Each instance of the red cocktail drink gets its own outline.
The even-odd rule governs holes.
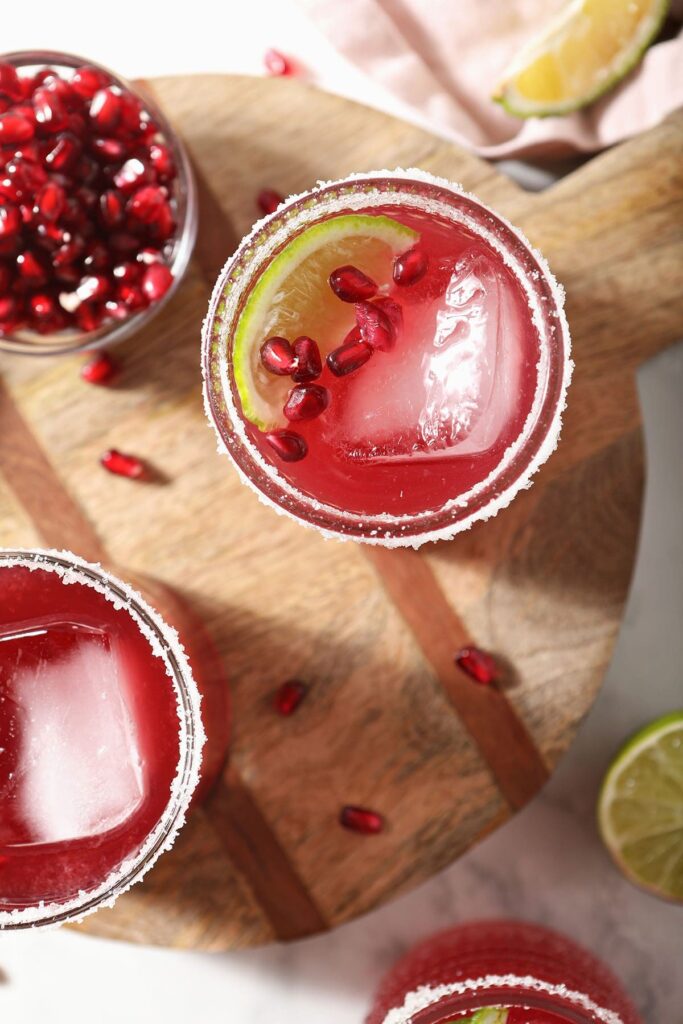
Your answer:
[[[268,503],[304,522],[336,535],[395,546],[449,536],[505,506],[555,447],[570,373],[569,342],[561,292],[544,261],[512,226],[459,188],[418,171],[368,175],[329,185],[292,199],[256,227],[227,264],[217,284],[205,327],[204,350],[207,410],[222,443],[246,479]]]
[[[205,736],[200,711],[200,694],[179,635],[138,594],[100,568],[67,553],[0,551],[0,927],[55,923],[79,917],[112,900],[141,877],[178,834],[199,780]],[[207,683],[212,717],[219,715],[224,754],[227,733],[227,694],[219,695],[212,662],[196,658],[197,642],[190,636],[196,678]],[[215,778],[220,754],[215,743],[208,770]],[[183,618],[174,620],[181,630],[187,625]]]
[[[586,950],[556,932],[534,924],[508,921],[482,921],[456,927],[420,944],[399,961],[384,980],[365,1024],[449,1024],[456,1021],[471,1021],[475,1024],[642,1024],[637,1011],[611,971]]]

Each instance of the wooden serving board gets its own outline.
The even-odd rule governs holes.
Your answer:
[[[229,667],[235,703],[231,761],[215,792],[141,885],[81,926],[91,933],[148,943],[219,950],[288,939],[326,929],[364,913],[438,872],[530,799],[551,772],[596,696],[619,626],[636,546],[643,472],[634,369],[680,334],[682,308],[683,120],[681,116],[591,162],[541,195],[526,194],[484,162],[423,131],[295,81],[204,76],[147,83],[190,147],[201,185],[202,215],[196,259],[180,292],[149,328],[117,351],[124,368],[115,388],[98,390],[79,381],[79,358],[2,358],[0,365],[0,541],[7,545],[53,544],[154,577],[177,588],[203,616]],[[415,165],[460,182],[522,227],[565,285],[577,366],[560,447],[527,490],[501,515],[448,543],[392,552],[327,541],[264,508],[217,452],[200,403],[199,330],[216,272],[256,216],[255,195],[265,185],[289,194],[352,171]],[[497,653],[507,672],[500,689],[477,687],[455,667],[452,655],[467,638]],[[137,453],[160,470],[156,484],[142,484],[106,475],[98,466],[99,453],[111,446]],[[344,831],[336,818],[345,803],[366,805],[386,815],[387,830],[371,838]],[[282,719],[271,708],[273,690],[290,675],[309,681],[312,693],[294,717]]]

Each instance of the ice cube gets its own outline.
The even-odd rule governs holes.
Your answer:
[[[22,832],[31,845],[80,839],[100,835],[125,821],[142,802],[144,789],[143,769],[137,741],[136,728],[129,709],[130,683],[116,651],[116,641],[99,629],[69,621],[24,622],[20,631],[0,636],[0,647],[5,673],[1,678],[4,699],[12,705],[14,757],[13,789],[14,815],[22,821]],[[7,679],[7,666],[13,666]]]
[[[488,254],[476,249],[465,253],[457,262],[443,297],[428,307],[405,307],[405,328],[394,351],[388,356],[378,353],[350,382],[340,425],[341,448],[350,458],[398,462],[471,455],[487,451],[497,440],[514,412],[521,374],[520,317],[508,282]]]

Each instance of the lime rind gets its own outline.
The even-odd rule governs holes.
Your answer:
[[[240,316],[234,335],[232,354],[234,377],[245,417],[264,431],[274,425],[272,405],[259,394],[254,382],[252,358],[256,346],[260,346],[267,334],[267,313],[276,301],[283,281],[302,263],[321,248],[331,246],[348,238],[366,236],[385,243],[394,255],[399,255],[415,244],[420,234],[397,220],[382,215],[344,214],[313,225],[285,246],[275,257],[260,277],[248,298]]]
[[[516,91],[513,84],[514,79],[539,56],[548,51],[550,42],[554,37],[559,40],[573,18],[580,15],[585,0],[574,0],[564,10],[560,11],[542,34],[523,48],[507,70],[492,96],[493,100],[501,106],[512,116],[522,119],[537,117],[541,118],[566,115],[588,106],[612,89],[639,64],[648,48],[661,29],[670,7],[670,0],[654,0],[651,12],[639,24],[638,31],[627,48],[619,54],[609,69],[600,69],[595,87],[580,95],[556,102],[527,100]]]
[[[608,770],[599,794],[597,810],[599,830],[608,851],[621,871],[635,884],[663,898],[683,902],[683,710],[667,714],[636,733],[623,747]]]

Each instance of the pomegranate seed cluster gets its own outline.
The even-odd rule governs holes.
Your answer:
[[[378,296],[379,286],[369,276],[354,266],[346,265],[333,270],[329,278],[329,285],[339,300],[354,305],[356,323],[343,340],[342,344],[327,355],[326,363],[333,376],[342,377],[360,369],[378,351],[391,351],[403,327],[403,315],[401,305],[389,297]],[[289,392],[283,408],[284,417],[291,422],[310,420],[322,414],[329,405],[330,393],[326,387],[315,383],[323,369],[319,346],[315,340],[307,336],[301,336],[292,343],[286,338],[273,336],[264,341],[260,349],[261,364],[270,373],[277,376],[290,376],[295,386]],[[264,434],[268,444],[283,462],[296,462],[306,457],[308,449],[305,439],[294,430],[275,430]],[[393,280],[400,287],[412,285],[423,277],[427,268],[427,258],[418,246],[397,257],[393,266]]]
[[[164,250],[176,231],[174,185],[177,175],[171,149],[138,97],[116,84],[106,72],[87,65],[70,72],[45,68],[34,74],[23,74],[8,63],[0,63],[0,333],[11,334],[22,326],[47,334],[68,328],[91,332],[107,321],[122,320],[160,300],[174,280],[164,258]]]

